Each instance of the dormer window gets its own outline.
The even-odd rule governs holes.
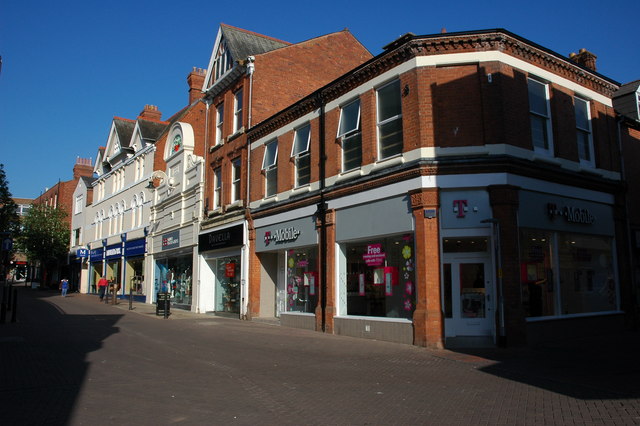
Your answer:
[[[213,65],[214,71],[214,81],[218,80],[221,76],[225,74],[228,70],[232,68],[233,62],[225,40],[221,40],[218,47],[218,51]]]

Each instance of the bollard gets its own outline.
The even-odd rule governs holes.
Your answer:
[[[15,323],[17,318],[17,291],[14,290],[13,293],[13,297],[11,321],[13,323]]]

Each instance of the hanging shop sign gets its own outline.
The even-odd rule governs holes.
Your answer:
[[[162,251],[180,247],[180,234],[178,229],[177,231],[173,231],[169,233],[162,235]]]
[[[203,252],[213,250],[243,245],[244,233],[243,225],[239,225],[198,235],[198,248],[199,252]]]
[[[116,245],[108,246],[106,249],[105,255],[105,259],[111,259],[118,258],[122,257],[122,244],[118,244]]]
[[[125,257],[142,256],[144,255],[146,247],[146,239],[143,238],[139,239],[125,242],[125,252],[124,250]]]
[[[88,257],[89,253],[89,250],[84,248],[82,248],[76,250],[76,257],[80,258],[84,258]]]

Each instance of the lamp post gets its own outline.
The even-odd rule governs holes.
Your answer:
[[[505,321],[504,306],[503,283],[503,274],[502,267],[501,248],[500,225],[499,220],[495,218],[490,218],[481,220],[481,223],[490,223],[492,227],[493,238],[495,242],[494,245],[494,251],[496,259],[497,273],[498,309],[499,320],[498,318],[499,331],[497,342],[499,346],[505,346],[506,342]]]

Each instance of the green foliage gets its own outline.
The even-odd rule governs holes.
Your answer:
[[[50,264],[63,259],[68,254],[70,234],[68,223],[64,220],[67,215],[65,211],[41,204],[34,205],[23,218],[22,224],[23,228],[19,240],[20,247],[25,251],[29,260],[38,260],[44,264]]]
[[[18,206],[13,200],[9,189],[3,164],[0,164],[0,232],[5,233],[10,233],[14,235],[19,231],[20,220],[17,211]]]

